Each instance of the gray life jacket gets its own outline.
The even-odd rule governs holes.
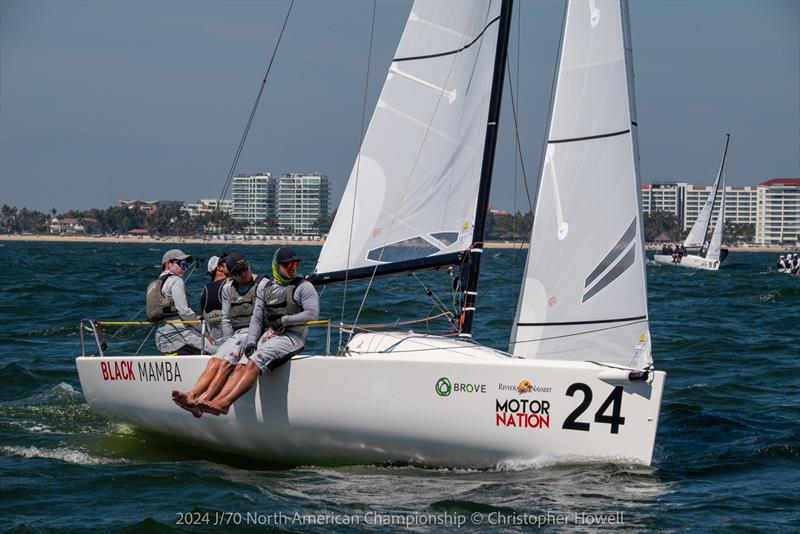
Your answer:
[[[149,284],[147,288],[146,301],[146,310],[147,320],[151,322],[157,322],[162,320],[167,317],[173,317],[178,315],[178,311],[172,298],[164,296],[162,292],[163,284],[173,274],[169,273],[165,273]]]
[[[284,290],[277,294],[279,292],[271,292],[267,295],[267,299],[264,304],[264,313],[263,318],[264,324],[284,316],[300,313],[304,309],[294,301],[294,293],[297,287],[306,280],[300,277],[297,277],[286,286]]]
[[[235,286],[235,282],[231,281],[231,284],[228,290],[228,294],[230,305],[230,320],[232,328],[235,330],[248,327],[254,310],[256,299],[256,291],[259,284],[265,275],[258,275],[252,285],[246,293],[242,295],[238,293]]]

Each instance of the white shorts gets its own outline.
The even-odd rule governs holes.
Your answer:
[[[233,365],[238,363],[243,359],[247,358],[239,352],[243,349],[247,339],[248,333],[248,328],[244,328],[237,331],[220,345],[213,357],[222,359]]]
[[[251,355],[250,359],[259,367],[262,372],[269,372],[285,362],[304,348],[304,341],[300,338],[293,336],[284,334],[271,337],[264,335],[259,339],[256,351]]]

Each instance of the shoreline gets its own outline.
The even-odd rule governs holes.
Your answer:
[[[4,234],[0,236],[0,241],[57,242],[106,243],[172,244],[240,245],[321,246],[326,242],[324,238],[308,239],[210,239],[173,237],[155,238],[151,237],[105,236],[98,237],[73,235],[26,235]],[[790,251],[795,247],[789,246],[757,246],[728,246],[729,251],[742,252],[778,252]],[[493,249],[507,249],[528,248],[529,242],[487,241],[483,247]],[[651,244],[646,243],[644,248],[648,251],[660,250],[661,245]]]

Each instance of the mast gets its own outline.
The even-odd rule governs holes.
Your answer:
[[[714,191],[713,195],[714,195],[712,203],[712,214],[713,212],[713,207],[716,202],[717,195],[719,191],[720,182],[724,168],[730,137],[730,133],[726,133],[726,141],[721,162],[716,181],[717,186]],[[703,243],[701,243],[701,251],[706,242],[706,238],[710,224],[711,217],[710,214],[703,233]],[[722,213],[718,212],[718,217],[725,215]],[[724,184],[723,186],[723,195],[724,193]],[[724,209],[723,205],[720,209]],[[706,250],[707,255],[708,250]]]
[[[477,290],[485,227],[489,205],[489,200],[499,121],[508,44],[510,31],[513,0],[502,0],[498,32],[488,118],[476,212],[472,242],[472,246],[467,255],[461,275],[461,286],[463,290],[460,324],[460,335],[471,337],[477,294]]]

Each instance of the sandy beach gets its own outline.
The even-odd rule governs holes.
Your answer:
[[[165,237],[159,238],[147,237],[113,236],[57,235],[48,234],[36,235],[0,235],[0,241],[79,242],[112,243],[186,244],[252,245],[303,246],[320,246],[325,242],[324,238],[305,239],[300,237],[293,239],[210,239],[175,237]],[[753,246],[728,246],[729,250],[739,252],[773,252],[778,253],[796,248],[784,246]],[[485,243],[485,248],[528,248],[528,243],[512,242],[490,241]],[[662,244],[645,244],[646,250],[660,250]]]

